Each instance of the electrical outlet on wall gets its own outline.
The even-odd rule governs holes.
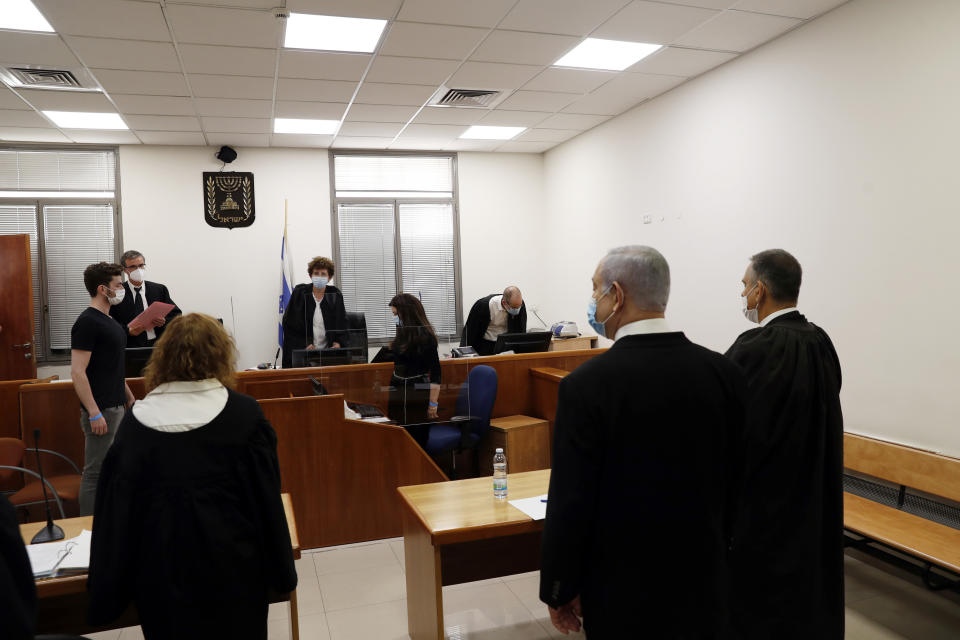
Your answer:
[[[642,217],[643,224],[651,224],[652,222],[652,216],[648,214],[647,214]]]

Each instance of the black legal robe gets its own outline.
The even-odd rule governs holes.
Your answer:
[[[721,355],[690,342],[681,332],[621,337],[608,351],[582,364],[560,383],[554,438],[552,470],[542,548],[540,599],[556,608],[580,594],[587,635],[592,640],[608,638],[728,638],[728,604],[727,541],[731,527],[734,481],[738,474],[737,449],[744,422],[746,386],[741,372]]]
[[[767,326],[742,333],[725,354],[745,372],[749,387],[748,420],[744,443],[745,466],[742,497],[733,540],[734,610],[738,630],[745,639],[840,639],[844,633],[843,529],[842,459],[843,429],[840,401],[841,371],[837,354],[827,334],[796,311],[773,319]]]
[[[17,515],[13,506],[4,495],[0,495],[0,638],[7,640],[33,640],[36,623],[37,598],[34,578],[25,547],[20,533]]]
[[[493,351],[493,343],[483,338],[491,321],[491,316],[489,304],[491,299],[499,294],[491,294],[476,301],[472,306],[465,323],[460,342],[460,346],[471,346],[481,355],[491,355]],[[522,333],[526,331],[527,321],[526,306],[523,302],[519,313],[515,316],[507,314],[507,333]]]
[[[311,283],[303,283],[295,287],[284,313],[281,324],[283,330],[282,367],[289,368],[293,366],[292,354],[293,350],[306,348],[311,343],[320,348],[337,343],[344,347],[348,346],[349,333],[343,296],[340,290],[331,284],[326,286],[320,307],[325,329],[326,345],[316,345],[313,333],[313,318],[317,303],[312,293],[313,287]]]
[[[210,423],[187,432],[169,433],[147,428],[128,411],[102,466],[96,499],[88,585],[89,599],[88,620],[93,624],[105,624],[117,618],[132,601],[136,605],[145,637],[187,639],[216,637],[266,640],[268,592],[287,593],[295,588],[297,580],[288,529],[280,495],[281,485],[275,433],[254,399],[230,390],[226,407]]]
[[[111,306],[109,313],[124,329],[127,333],[127,348],[154,346],[165,330],[165,326],[153,328],[156,336],[155,340],[148,340],[146,331],[135,336],[130,334],[128,328],[129,323],[141,313],[136,309],[135,302],[136,293],[131,283],[125,281],[123,285],[126,290],[124,299],[121,303]],[[165,285],[150,281],[145,281],[141,291],[146,293],[144,310],[151,304],[155,302],[162,302],[174,305],[174,309],[167,314],[165,321],[169,322],[183,313],[171,299],[168,289]]]

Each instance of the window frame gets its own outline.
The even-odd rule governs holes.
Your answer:
[[[403,273],[402,268],[402,240],[400,232],[400,206],[407,204],[438,204],[449,203],[452,207],[454,267],[455,334],[438,334],[438,341],[459,341],[463,330],[461,253],[459,203],[458,156],[455,152],[439,152],[370,150],[352,150],[330,149],[328,153],[330,198],[331,202],[331,230],[333,259],[340,269],[341,261],[338,207],[342,204],[391,204],[393,208],[394,222],[394,247],[395,281],[397,293],[402,292]],[[451,198],[341,197],[337,197],[335,156],[349,156],[378,157],[388,156],[409,157],[439,157],[451,159]],[[391,343],[391,338],[370,338],[368,343],[372,346],[383,346]],[[385,305],[390,301],[384,300]]]
[[[51,339],[50,316],[48,298],[47,250],[44,238],[45,230],[43,210],[45,206],[88,206],[108,205],[113,207],[114,236],[113,241],[114,261],[118,260],[121,253],[123,234],[122,230],[120,168],[119,148],[115,146],[74,144],[69,146],[56,144],[19,144],[3,142],[0,146],[0,151],[89,151],[112,152],[115,158],[114,169],[114,198],[92,198],[58,197],[57,192],[53,191],[41,198],[21,198],[0,196],[0,206],[27,206],[35,208],[37,235],[38,264],[30,267],[38,269],[40,284],[40,309],[34,309],[34,314],[41,314],[40,327],[41,335],[33,336],[34,352],[37,364],[50,366],[68,364],[70,360],[70,354],[52,354],[50,345]]]

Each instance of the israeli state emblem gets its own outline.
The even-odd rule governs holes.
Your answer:
[[[206,223],[212,227],[227,228],[246,227],[252,225],[255,219],[254,178],[252,172],[203,172],[203,181]]]

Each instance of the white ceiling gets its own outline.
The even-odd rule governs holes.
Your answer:
[[[541,152],[776,37],[847,0],[281,0],[34,0],[57,34],[0,31],[0,65],[38,65],[89,70],[105,93],[10,89],[0,84],[0,140],[31,142],[365,148]],[[295,12],[386,19],[390,22],[374,55],[282,49],[283,27],[270,10],[278,5]],[[623,72],[551,68],[551,64],[588,36],[669,45]],[[508,96],[493,109],[431,108],[424,105],[440,86],[503,90]],[[131,132],[58,129],[41,111],[119,111]],[[272,117],[344,120],[337,136],[273,134]],[[459,140],[459,136],[472,124],[529,127],[513,141]]]

